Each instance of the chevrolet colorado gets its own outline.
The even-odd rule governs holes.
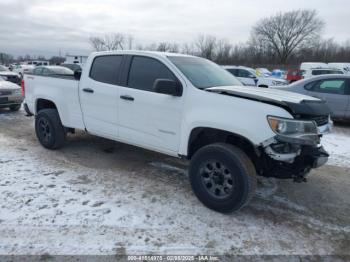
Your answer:
[[[231,74],[214,63],[202,58],[179,54],[141,51],[113,51],[94,53],[90,55],[81,74],[74,77],[25,75],[22,85],[29,110],[35,115],[35,130],[38,139],[43,146],[49,149],[56,149],[63,146],[67,132],[73,132],[77,128],[95,135],[134,145],[173,156],[190,160],[189,169],[190,183],[195,194],[204,205],[219,212],[231,212],[239,209],[249,202],[255,192],[257,175],[271,177],[293,179],[298,182],[303,181],[312,168],[316,168],[326,163],[329,156],[320,144],[322,133],[330,128],[329,110],[323,101],[307,96],[278,90],[246,88]]]

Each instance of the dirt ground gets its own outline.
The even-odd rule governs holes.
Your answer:
[[[312,172],[307,183],[297,184],[289,180],[259,179],[258,189],[254,198],[248,206],[236,213],[225,215],[207,209],[198,201],[192,192],[188,181],[185,162],[138,148],[95,137],[81,132],[69,136],[65,147],[57,151],[48,151],[40,146],[35,136],[32,118],[25,117],[23,111],[15,113],[0,109],[0,254],[190,254],[320,254],[350,255],[350,165],[327,165]],[[350,137],[350,126],[335,127],[335,132]]]

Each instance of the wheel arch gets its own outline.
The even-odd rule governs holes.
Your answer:
[[[39,111],[43,109],[58,109],[56,105],[52,100],[44,98],[37,98],[35,104],[35,114],[38,114]]]
[[[191,159],[194,154],[201,148],[207,145],[215,143],[226,143],[231,144],[236,146],[245,152],[250,159],[254,162],[255,157],[257,157],[257,150],[255,145],[247,138],[239,134],[215,128],[207,127],[197,127],[192,129],[190,133],[187,145],[187,156],[186,154],[187,159]]]

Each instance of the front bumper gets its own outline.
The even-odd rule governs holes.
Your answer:
[[[11,95],[9,96],[0,96],[0,108],[4,108],[9,107],[15,105],[20,105],[23,101],[24,100],[22,96],[20,95]]]
[[[321,145],[313,145],[296,143],[294,144],[282,141],[277,136],[268,141],[267,140],[263,146],[263,151],[262,155],[263,161],[263,174],[264,176],[288,179],[293,179],[296,181],[302,181],[311,170],[312,169],[320,167],[327,163],[329,155]]]

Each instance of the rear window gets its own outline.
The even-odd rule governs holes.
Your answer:
[[[90,78],[95,79],[93,80],[97,81],[109,84],[117,84],[118,80],[119,72],[121,67],[122,57],[121,55],[111,55],[107,56],[99,56],[94,59],[91,69],[90,74]]]
[[[313,70],[312,73],[312,75],[316,75],[331,74],[343,74],[343,72],[339,70]]]

